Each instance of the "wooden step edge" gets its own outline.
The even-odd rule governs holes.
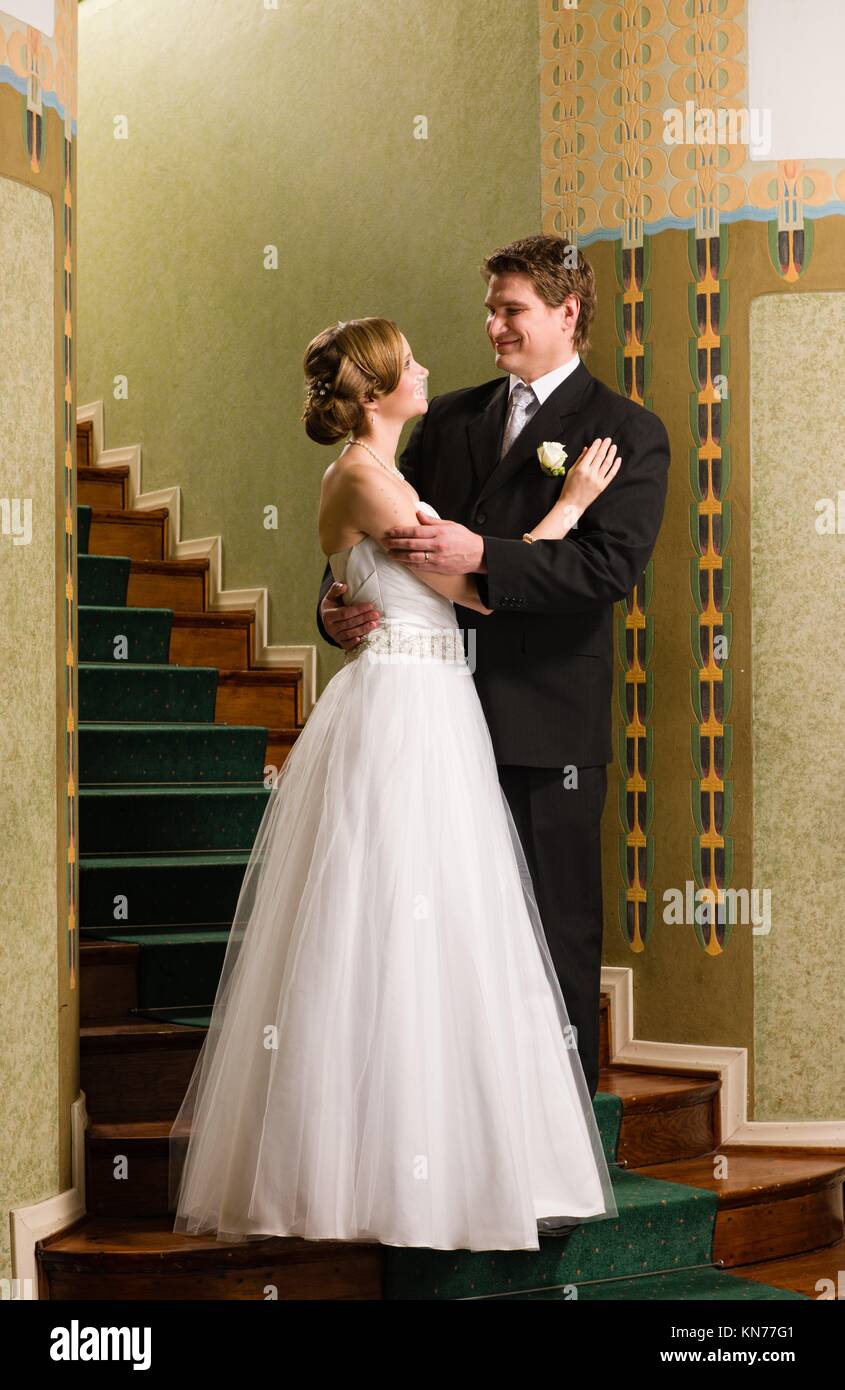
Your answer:
[[[255,611],[251,609],[185,609],[183,610],[171,610],[173,615],[173,627],[221,627],[252,626],[255,622]]]
[[[645,1072],[651,1074],[705,1080],[703,1081],[721,1080],[721,1072],[716,1068],[711,1069],[687,1066],[682,1064],[645,1062],[633,1060],[629,1061],[611,1058],[606,1069],[622,1073],[627,1072],[636,1074]]]
[[[644,1165],[635,1170],[640,1176],[668,1181],[716,1193],[720,1211],[782,1201],[842,1186],[845,1175],[845,1164],[836,1160],[819,1165],[817,1161],[831,1156],[813,1153],[802,1157],[816,1165],[815,1172],[774,1175],[766,1176],[764,1168],[743,1184],[726,1190],[718,1179],[712,1179],[696,1171],[709,1158],[717,1159],[721,1155],[727,1156],[724,1147],[718,1147],[709,1153],[692,1158]],[[792,1156],[780,1150],[777,1156],[788,1158]]]
[[[842,1272],[845,1268],[845,1235],[829,1244],[799,1253],[736,1267],[735,1276],[803,1294],[818,1300],[820,1294],[817,1284],[821,1281],[828,1283],[834,1291],[834,1298],[828,1301],[839,1301],[838,1289],[842,1286]],[[733,1269],[725,1273],[734,1273]]]
[[[675,1076],[664,1073],[650,1073],[647,1068],[637,1070],[637,1074],[641,1079],[641,1093],[634,1096],[615,1091],[612,1084],[615,1069],[612,1064],[600,1072],[600,1093],[618,1095],[623,1103],[625,1116],[638,1115],[683,1109],[703,1103],[720,1093],[721,1083],[718,1077]],[[675,1084],[668,1086],[654,1086],[649,1090],[649,1076],[660,1077]]]
[[[92,966],[113,963],[116,956],[130,956],[139,954],[140,948],[137,943],[94,940],[88,941],[80,939],[79,945],[80,961]]]
[[[207,1033],[207,1028],[146,1019],[141,1021],[88,1024],[80,1026],[80,1053],[89,1056],[102,1053],[150,1051],[168,1048],[199,1047]]]
[[[172,1125],[172,1121],[164,1120],[142,1120],[138,1121],[106,1122],[90,1122],[85,1132],[87,1139],[110,1142],[115,1141],[141,1142],[158,1141],[168,1138]]]
[[[102,466],[87,464],[78,466],[77,471],[78,480],[91,481],[109,481],[114,479],[123,480],[128,479],[130,472],[129,464],[118,464],[107,466]]]
[[[151,574],[159,576],[181,576],[190,575],[200,577],[209,573],[210,563],[207,557],[161,559],[163,560],[142,559],[129,557],[130,561],[130,577],[134,574]]]
[[[297,666],[280,666],[276,667],[218,668],[218,688],[222,685],[279,685],[286,686],[295,685],[302,682],[302,668]]]
[[[91,513],[91,523],[122,522],[128,524],[147,524],[151,522],[168,521],[170,513],[168,507],[144,509],[101,508],[87,504]]]
[[[789,1157],[796,1156],[806,1158],[814,1158],[821,1155],[840,1156],[845,1162],[845,1145],[817,1145],[801,1144],[791,1145],[784,1143],[774,1144],[744,1144],[727,1141],[718,1148],[717,1153],[741,1155],[765,1154]]]
[[[71,1264],[77,1273],[100,1271],[106,1265],[110,1272],[157,1273],[228,1267],[245,1267],[280,1260],[294,1265],[323,1259],[334,1260],[343,1255],[385,1249],[376,1241],[309,1240],[299,1237],[273,1236],[238,1242],[219,1242],[213,1235],[191,1236],[178,1233],[162,1218],[84,1217],[67,1231],[55,1233],[36,1242],[37,1260],[47,1272]]]

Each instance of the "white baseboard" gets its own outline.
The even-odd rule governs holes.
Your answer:
[[[720,1079],[719,1112],[722,1143],[845,1149],[845,1120],[825,1121],[753,1121],[748,1118],[748,1050],[744,1048],[688,1044],[634,1038],[633,969],[629,967],[603,966],[601,973],[601,989],[611,997],[612,1047],[611,1064],[646,1067],[657,1066],[717,1075]]]
[[[98,401],[76,408],[77,423],[92,422],[93,454],[91,466],[105,470],[117,466],[129,465],[127,505],[136,511],[167,507],[170,513],[168,559],[208,558],[209,564],[208,602],[210,610],[251,609],[255,615],[255,664],[257,668],[298,667],[302,673],[303,717],[309,715],[317,698],[316,646],[312,644],[284,645],[268,643],[268,593],[266,587],[243,589],[226,589],[223,585],[222,537],[218,535],[201,538],[183,539],[181,533],[181,488],[177,485],[144,493],[141,478],[141,445],[104,449],[103,402]]]
[[[12,1277],[24,1300],[35,1300],[39,1299],[37,1262],[35,1248],[37,1241],[66,1228],[85,1214],[85,1133],[87,1125],[85,1094],[81,1091],[71,1108],[71,1145],[72,1187],[37,1203],[12,1209],[10,1213],[12,1266]]]

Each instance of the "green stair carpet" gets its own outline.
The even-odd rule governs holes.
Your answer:
[[[80,860],[80,925],[83,930],[90,927],[136,928],[159,925],[231,925],[249,856],[248,851],[116,857],[87,855],[83,842]],[[115,912],[125,898],[128,917],[116,917]]]
[[[228,782],[255,783],[263,778],[267,728],[251,725],[240,726],[208,723],[190,724],[167,722],[160,724],[135,722],[116,724],[80,723],[79,734],[80,783],[87,785],[109,783],[213,783]]]
[[[125,605],[126,601],[131,562],[130,557],[114,556],[95,556],[80,553],[78,557],[78,603],[89,606],[110,606]]]
[[[93,723],[119,722],[196,723],[214,721],[218,678],[217,668],[185,667],[155,663],[138,664],[109,661],[81,663],[79,669],[79,707],[81,720]]]
[[[85,940],[125,941],[139,947],[138,1014],[200,1028],[207,1027],[237,899],[257,826],[269,793],[263,784],[266,728],[214,725],[217,670],[168,665],[172,611],[126,607],[129,558],[87,556],[92,508],[78,506],[79,605],[80,927]],[[803,1297],[722,1273],[711,1266],[711,1251],[717,1199],[714,1193],[643,1176],[615,1165],[622,1108],[620,1098],[599,1092],[593,1104],[618,1203],[619,1217],[580,1226],[564,1242],[542,1237],[540,1251],[478,1252],[385,1247],[386,1297],[393,1299],[588,1299],[779,1300]],[[115,660],[115,637],[126,637],[130,661]]]
[[[578,1226],[565,1240],[541,1236],[539,1251],[458,1251],[385,1246],[385,1298],[393,1300],[451,1300],[501,1297],[535,1300],[568,1299],[756,1299],[779,1300],[805,1297],[751,1281],[741,1281],[712,1267],[712,1244],[718,1200],[716,1193],[642,1175],[611,1165],[610,1169],[619,1216]],[[650,1284],[643,1283],[642,1274],[651,1276]]]
[[[121,606],[89,606],[80,604],[78,608],[78,641],[80,662],[98,662],[130,660],[134,663],[165,663],[168,659],[173,613],[168,609],[136,608]]]
[[[88,853],[99,854],[251,849],[271,791],[263,786],[212,785],[81,787],[79,798],[80,837]]]

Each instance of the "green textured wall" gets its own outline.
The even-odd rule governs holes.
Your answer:
[[[31,541],[15,545],[7,534],[0,545],[0,583],[4,597],[4,619],[0,632],[0,893],[4,905],[2,970],[7,987],[0,991],[0,1033],[4,1039],[0,1064],[0,1208],[5,1212],[59,1190],[57,1071],[59,989],[57,949],[57,810],[54,772],[56,708],[56,570],[54,514],[55,394],[53,308],[54,286],[53,205],[44,192],[0,176],[0,295],[3,329],[0,339],[0,438],[2,442],[2,496],[31,502]],[[0,1274],[9,1277],[9,1225],[0,1222]],[[22,363],[25,367],[27,391],[20,391]]]
[[[12,1259],[12,1211],[30,1208],[71,1188],[71,1108],[79,1094],[77,897],[77,745],[75,482],[71,436],[75,414],[76,0],[56,0],[53,34],[42,34],[2,7],[0,0],[0,493],[4,514],[0,548],[0,590],[4,597],[0,660],[0,977],[0,1278],[29,1276]],[[5,526],[10,503],[12,529],[17,529],[15,501],[24,508],[19,544]],[[15,1292],[24,1298],[31,1293],[24,1283]]]
[[[755,939],[754,961],[757,1100],[760,1108],[787,1118],[840,1117],[845,1040],[843,1036],[840,979],[845,949],[845,923],[841,909],[844,881],[839,830],[845,781],[845,662],[841,643],[845,571],[842,532],[821,530],[819,502],[836,503],[843,479],[839,442],[845,432],[845,292],[762,296],[751,305],[752,497],[751,530],[753,591],[755,879],[771,892],[771,931]]]
[[[201,0],[118,0],[107,7],[80,5],[79,403],[104,400],[106,446],[142,443],[144,490],[179,482],[183,490],[182,537],[224,534],[224,586],[269,585],[271,643],[316,643],[320,690],[343,660],[318,634],[313,611],[323,564],[314,526],[321,474],[338,452],[309,442],[301,424],[303,347],[315,333],[337,319],[380,313],[397,320],[430,373],[430,395],[496,374],[483,326],[481,257],[496,244],[540,229],[538,38],[537,7],[507,0],[429,0],[421,7],[394,0],[279,1],[278,11],[228,0],[209,6]],[[279,531],[264,530],[263,508],[279,507]],[[128,400],[114,400],[114,377],[128,376]],[[264,269],[264,247],[278,246],[279,269]],[[414,139],[415,117],[428,119],[428,140]],[[128,140],[114,139],[114,120],[128,120]]]

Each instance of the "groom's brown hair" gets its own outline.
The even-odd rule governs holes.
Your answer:
[[[577,297],[580,308],[573,335],[573,348],[580,353],[590,349],[589,330],[597,307],[597,292],[593,269],[580,250],[562,237],[551,235],[535,235],[515,241],[492,252],[485,259],[480,269],[487,283],[492,275],[511,271],[524,273],[530,278],[538,296],[551,306],[560,306],[569,294]]]

